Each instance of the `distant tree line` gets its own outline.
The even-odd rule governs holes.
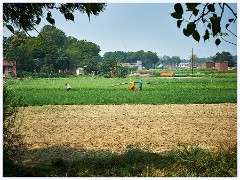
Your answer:
[[[42,28],[40,34],[36,37],[29,37],[23,32],[14,32],[16,33],[8,38],[4,37],[3,50],[4,57],[8,59],[12,59],[16,60],[17,64],[17,69],[20,74],[24,71],[35,73],[70,73],[76,70],[77,67],[85,67],[86,72],[96,71],[98,69],[98,65],[97,60],[101,58],[99,54],[100,48],[97,44],[84,40],[79,40],[71,36],[67,37],[64,32],[51,25],[47,25]]]
[[[158,57],[156,52],[146,51],[141,50],[136,52],[122,52],[124,51],[106,52],[103,56],[100,56],[100,46],[92,42],[84,40],[79,40],[71,36],[67,36],[63,31],[51,25],[45,25],[36,37],[28,37],[24,31],[16,31],[12,36],[3,38],[3,54],[4,58],[16,60],[17,64],[17,70],[18,76],[22,76],[23,72],[53,74],[71,74],[75,73],[77,68],[82,67],[87,75],[93,72],[104,75],[105,74],[111,74],[114,76],[123,76],[128,73],[130,69],[121,65],[124,63],[135,63],[138,61],[142,61],[142,65],[148,69],[156,68],[159,64],[168,65],[179,65],[180,62],[185,62],[190,61],[191,57],[187,60],[181,59],[177,56],[168,57],[168,56]],[[236,62],[236,56],[235,58],[228,52],[223,52],[221,53],[217,53],[215,56],[207,58],[198,58],[194,55],[194,61],[198,63],[209,61],[229,61],[229,66],[234,66],[234,59]]]

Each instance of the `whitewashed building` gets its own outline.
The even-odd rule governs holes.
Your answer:
[[[76,74],[79,75],[84,75],[84,68],[77,68],[76,70]]]
[[[190,68],[190,64],[189,63],[185,63],[181,62],[182,63],[179,63],[178,67],[181,68]]]

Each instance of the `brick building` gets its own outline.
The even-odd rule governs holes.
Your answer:
[[[228,62],[226,61],[224,62],[216,62],[215,64],[215,68],[219,70],[228,70]]]
[[[202,68],[215,68],[215,63],[213,62],[203,62],[201,65]]]
[[[16,61],[14,61],[7,59],[3,59],[3,74],[6,75],[16,75]]]
[[[218,70],[228,70],[228,61],[224,61],[226,62],[205,62],[201,64],[201,67],[204,68],[214,68]]]

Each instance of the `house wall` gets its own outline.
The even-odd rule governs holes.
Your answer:
[[[8,75],[16,75],[16,61],[12,61],[4,59],[3,62],[3,74]]]
[[[205,62],[201,64],[201,67],[204,68],[215,68],[215,63],[213,62]]]
[[[228,62],[216,62],[215,64],[215,68],[219,70],[228,70]]]

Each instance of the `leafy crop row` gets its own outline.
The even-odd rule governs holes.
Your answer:
[[[129,91],[130,83],[133,80],[137,82],[140,80],[140,77],[133,77],[124,79],[116,78],[106,78],[77,77],[79,78],[40,79],[25,79],[22,81],[15,79],[11,79],[8,81],[7,88],[10,93],[12,106],[56,105],[67,104],[180,104],[203,103],[237,103],[237,78],[176,78],[144,77],[142,78],[143,82],[143,91],[138,91],[136,82],[136,91]],[[65,88],[66,82],[70,84],[72,88],[68,93]]]

